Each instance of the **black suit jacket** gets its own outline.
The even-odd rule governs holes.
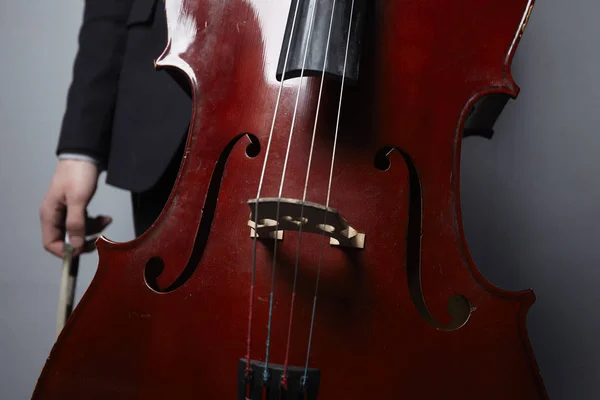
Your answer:
[[[67,99],[67,104],[56,153],[75,152],[90,155],[104,163],[107,169],[107,184],[137,192],[150,188],[159,178],[186,137],[192,110],[192,100],[167,72],[154,70],[154,60],[160,56],[166,46],[167,34],[163,0],[86,0],[83,21],[79,37],[79,48],[74,65],[73,76]]]

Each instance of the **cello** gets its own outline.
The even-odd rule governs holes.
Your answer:
[[[481,107],[494,110],[507,98],[515,98],[519,91],[509,67],[533,7],[533,0],[164,0],[169,33],[166,46],[155,62],[157,69],[166,69],[189,90],[194,106],[187,143],[175,186],[158,220],[145,234],[127,243],[115,243],[102,236],[97,242],[98,268],[92,282],[60,334],[38,380],[32,399],[439,399],[546,399],[546,391],[527,335],[526,316],[535,299],[533,291],[509,292],[491,285],[476,268],[468,249],[461,221],[459,174],[462,135]]]

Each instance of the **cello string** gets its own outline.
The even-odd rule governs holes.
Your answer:
[[[297,245],[296,250],[294,278],[292,290],[292,295],[289,320],[287,341],[282,378],[282,383],[285,387],[287,383],[287,371],[289,358],[289,354],[291,342],[291,335],[294,309],[296,292],[297,280],[302,233],[304,205],[306,199],[313,154],[314,146],[318,123],[320,108],[329,52],[330,42],[333,23],[333,18],[335,14],[335,8],[336,0],[333,0],[327,41],[326,46],[320,86],[317,105],[314,125],[313,129],[307,169],[306,174],[303,196],[301,204],[300,219]]]
[[[286,56],[284,62],[283,70],[272,121],[266,150],[265,151],[265,157],[257,191],[255,206],[255,226],[257,226],[259,221],[258,210],[260,196],[262,189],[267,164],[269,157],[274,130],[280,104],[290,52],[292,40],[295,29],[300,1],[297,0],[290,32],[290,37],[287,45]],[[249,304],[248,327],[246,361],[246,374],[248,378],[250,373],[251,353],[252,327],[256,268],[257,241],[258,235],[256,229],[254,235],[251,274],[251,283]]]
[[[310,22],[307,39],[304,51],[303,60],[295,102],[293,114],[285,157],[283,165],[281,180],[277,199],[276,214],[275,220],[277,225],[279,225],[280,209],[280,202],[283,191],[289,157],[297,115],[300,96],[302,85],[302,80],[304,76],[309,47],[312,35],[317,5],[313,3]],[[275,273],[277,262],[277,247],[278,242],[275,237],[272,265],[270,298],[267,333],[265,359],[265,363],[263,375],[263,380],[267,381],[269,377],[268,371],[270,351],[272,326],[272,320],[274,304]]]
[[[352,1],[349,26],[348,31],[345,55],[339,102],[338,108],[336,125],[330,170],[327,195],[326,208],[327,210],[329,208],[332,180],[339,129],[343,95],[344,91],[348,54],[349,49],[350,37],[352,30],[352,23],[354,10],[355,0]],[[313,300],[313,304],[310,328],[308,345],[307,347],[306,360],[303,378],[302,377],[303,386],[306,382],[309,360],[314,328],[314,324],[316,312],[317,298],[319,285],[322,260],[323,259],[325,231],[322,231],[320,252],[317,270],[317,275],[315,287],[315,292]],[[327,222],[327,213],[325,213],[324,224],[325,226]]]

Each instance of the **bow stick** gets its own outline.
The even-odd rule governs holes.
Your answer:
[[[73,256],[73,248],[69,242],[68,235],[65,235],[65,241],[60,286],[58,310],[56,328],[56,335],[58,336],[62,330],[73,309],[76,284],[79,266],[79,256]]]

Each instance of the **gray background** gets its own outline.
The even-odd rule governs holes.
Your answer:
[[[497,136],[491,141],[471,137],[465,142],[462,157],[462,204],[467,239],[479,268],[494,284],[513,291],[533,287],[539,299],[529,314],[527,326],[551,399],[600,399],[600,345],[600,322],[597,314],[600,248],[600,183],[597,178],[600,139],[596,133],[600,119],[599,46],[600,26],[597,21],[600,3],[590,0],[539,0],[513,63],[513,73],[522,90],[519,100],[510,103],[497,124]],[[83,2],[2,1],[0,11],[0,169],[0,254],[3,265],[0,274],[0,399],[27,399],[54,340],[60,262],[42,250],[37,212],[55,167],[54,151],[75,52]],[[101,184],[89,212],[111,214],[116,220],[106,232],[108,237],[119,242],[133,238],[128,194]],[[93,254],[83,259],[77,300],[95,273],[97,257]]]

